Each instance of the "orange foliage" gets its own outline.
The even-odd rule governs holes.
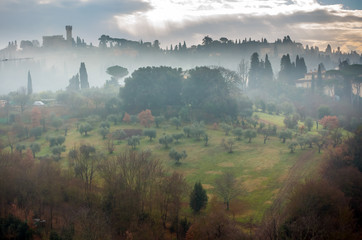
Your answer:
[[[138,114],[138,118],[140,122],[140,124],[147,128],[151,126],[149,125],[154,121],[154,117],[152,115],[151,110],[147,109],[143,111]]]
[[[338,118],[335,116],[327,116],[323,117],[320,121],[319,120],[320,124],[322,124],[325,129],[331,130],[337,128],[338,128],[339,124]]]
[[[130,122],[130,115],[126,112],[123,119],[123,122],[128,123]]]
[[[39,108],[38,107],[34,107],[31,112],[31,117],[32,127],[36,127],[40,126],[41,112]]]

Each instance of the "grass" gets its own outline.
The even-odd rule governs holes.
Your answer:
[[[283,145],[277,137],[273,137],[264,144],[262,135],[259,135],[248,144],[246,139],[235,141],[233,153],[227,153],[221,144],[222,139],[235,138],[234,136],[226,136],[221,129],[213,130],[210,126],[207,130],[209,138],[208,146],[204,146],[204,142],[195,140],[191,138],[182,138],[179,143],[172,143],[167,150],[158,143],[158,138],[164,134],[170,134],[182,132],[182,127],[177,130],[174,126],[164,124],[157,130],[157,138],[150,142],[147,137],[142,138],[141,143],[136,149],[141,150],[151,149],[156,159],[160,159],[168,172],[176,171],[184,174],[189,186],[193,186],[195,182],[200,181],[207,190],[209,196],[216,196],[213,190],[215,181],[224,171],[233,171],[244,191],[238,199],[231,203],[231,209],[238,209],[238,206],[243,206],[241,210],[237,212],[235,217],[242,222],[247,222],[251,217],[256,222],[260,222],[266,209],[268,209],[287,180],[290,169],[302,155],[310,150],[302,150],[298,148],[294,154],[289,153],[288,142]],[[95,146],[98,151],[108,154],[106,149],[105,142],[96,127],[88,136],[81,136],[73,123],[67,134],[65,143],[66,151],[62,155],[61,166],[67,167],[67,152],[76,145],[89,144]],[[310,161],[300,169],[300,177],[307,177],[315,173],[320,161],[317,160],[321,157],[317,154],[313,154],[314,161]],[[59,135],[65,133],[61,131],[57,132],[50,130],[37,141],[41,145],[41,151],[36,156],[51,156],[48,142],[44,139],[49,135]],[[284,128],[283,116],[271,115],[264,113],[257,113],[262,121],[270,123]],[[168,155],[172,147],[177,151],[187,151],[188,158],[182,159],[180,165],[176,165],[174,161],[170,159]],[[118,129],[143,128],[139,125],[121,124],[116,126],[112,125],[110,131]],[[123,151],[127,148],[127,141],[123,140],[116,147],[114,155]]]

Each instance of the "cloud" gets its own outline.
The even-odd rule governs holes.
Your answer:
[[[331,43],[335,46],[341,46],[343,50],[357,50],[362,52],[361,40],[362,10],[352,10],[334,0],[321,0],[322,2],[315,0],[172,0],[30,0],[0,0],[0,31],[2,35],[0,42],[0,49],[8,40],[36,39],[41,40],[41,36],[48,35],[57,35],[65,33],[64,25],[73,25],[73,35],[81,37],[96,44],[99,36],[105,34],[117,37],[151,41],[157,39],[161,41],[162,47],[187,40],[188,45],[200,43],[203,36],[209,35],[216,39],[222,36],[232,39],[250,37],[258,39],[266,36],[270,42],[289,34],[294,39],[310,45]]]
[[[194,1],[180,0],[167,1],[161,0],[149,0],[148,2],[152,8],[136,14],[118,14],[116,18],[121,34],[137,38],[162,39],[163,47],[172,43],[176,43],[186,38],[192,44],[200,43],[203,36],[208,35],[218,37],[225,36],[231,39],[250,37],[258,39],[266,36],[271,41],[289,34],[298,41],[312,45],[318,44],[327,45],[327,39],[332,44],[341,46],[344,51],[353,50],[362,51],[360,42],[352,42],[347,38],[358,39],[361,35],[360,30],[362,26],[362,11],[345,9],[342,4],[321,5],[315,0],[267,0],[252,1],[220,0],[216,1],[206,0],[198,0]]]
[[[73,32],[77,35],[82,36],[87,39],[90,35],[95,41],[102,33],[115,34],[118,32],[117,24],[114,20],[114,15],[119,14],[131,14],[138,11],[148,11],[152,7],[147,3],[140,0],[103,0],[101,1],[91,0],[0,0],[0,32],[2,32],[2,41],[20,39],[39,39],[45,35],[54,35],[65,34],[64,25],[73,25]],[[1,42],[0,48],[5,44]]]

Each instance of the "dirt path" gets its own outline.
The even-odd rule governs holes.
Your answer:
[[[272,210],[276,210],[281,209],[282,204],[288,196],[293,189],[295,185],[299,182],[304,175],[306,175],[305,169],[305,165],[314,160],[313,156],[316,150],[317,149],[307,149],[309,150],[304,150],[305,152],[300,156],[296,162],[290,169],[287,177],[285,181],[283,186],[278,193],[278,194],[271,207]]]

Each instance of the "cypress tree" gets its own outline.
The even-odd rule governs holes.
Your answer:
[[[312,73],[311,87],[312,92],[314,92],[315,88],[316,83],[315,85],[315,79],[313,71]]]
[[[299,57],[297,54],[296,61],[296,78],[298,79],[304,77],[304,75],[307,71],[307,70],[304,59],[303,57],[299,58]]]
[[[260,64],[258,52],[257,54],[256,52],[252,54],[251,58],[251,62],[250,66],[249,75],[248,87],[252,88],[256,88],[259,87],[260,77]]]
[[[326,70],[325,69],[323,63],[320,63],[318,66],[317,81],[317,85],[318,89],[322,89],[323,85],[322,78],[322,71]]]
[[[265,57],[264,70],[266,83],[268,83],[272,81],[273,79],[273,72],[271,64],[268,58],[268,54],[267,53]]]
[[[28,71],[28,75],[27,90],[27,94],[30,95],[33,93],[32,82],[32,77],[31,79],[30,71]]]
[[[294,83],[291,81],[294,80],[292,75],[293,73],[294,68],[294,64],[291,63],[290,56],[288,53],[287,55],[283,55],[281,59],[281,66],[279,74],[279,79],[288,83],[290,84]]]
[[[81,90],[79,88],[79,74],[74,75],[69,81],[69,85],[65,88],[69,91],[77,91]]]
[[[201,209],[205,208],[207,203],[208,199],[205,189],[202,188],[201,182],[197,182],[196,184],[195,182],[194,188],[190,196],[190,207],[193,209],[194,213],[199,213]]]
[[[87,71],[85,65],[85,64],[83,61],[80,66],[79,74],[80,82],[81,89],[88,89],[89,87],[88,76]]]

